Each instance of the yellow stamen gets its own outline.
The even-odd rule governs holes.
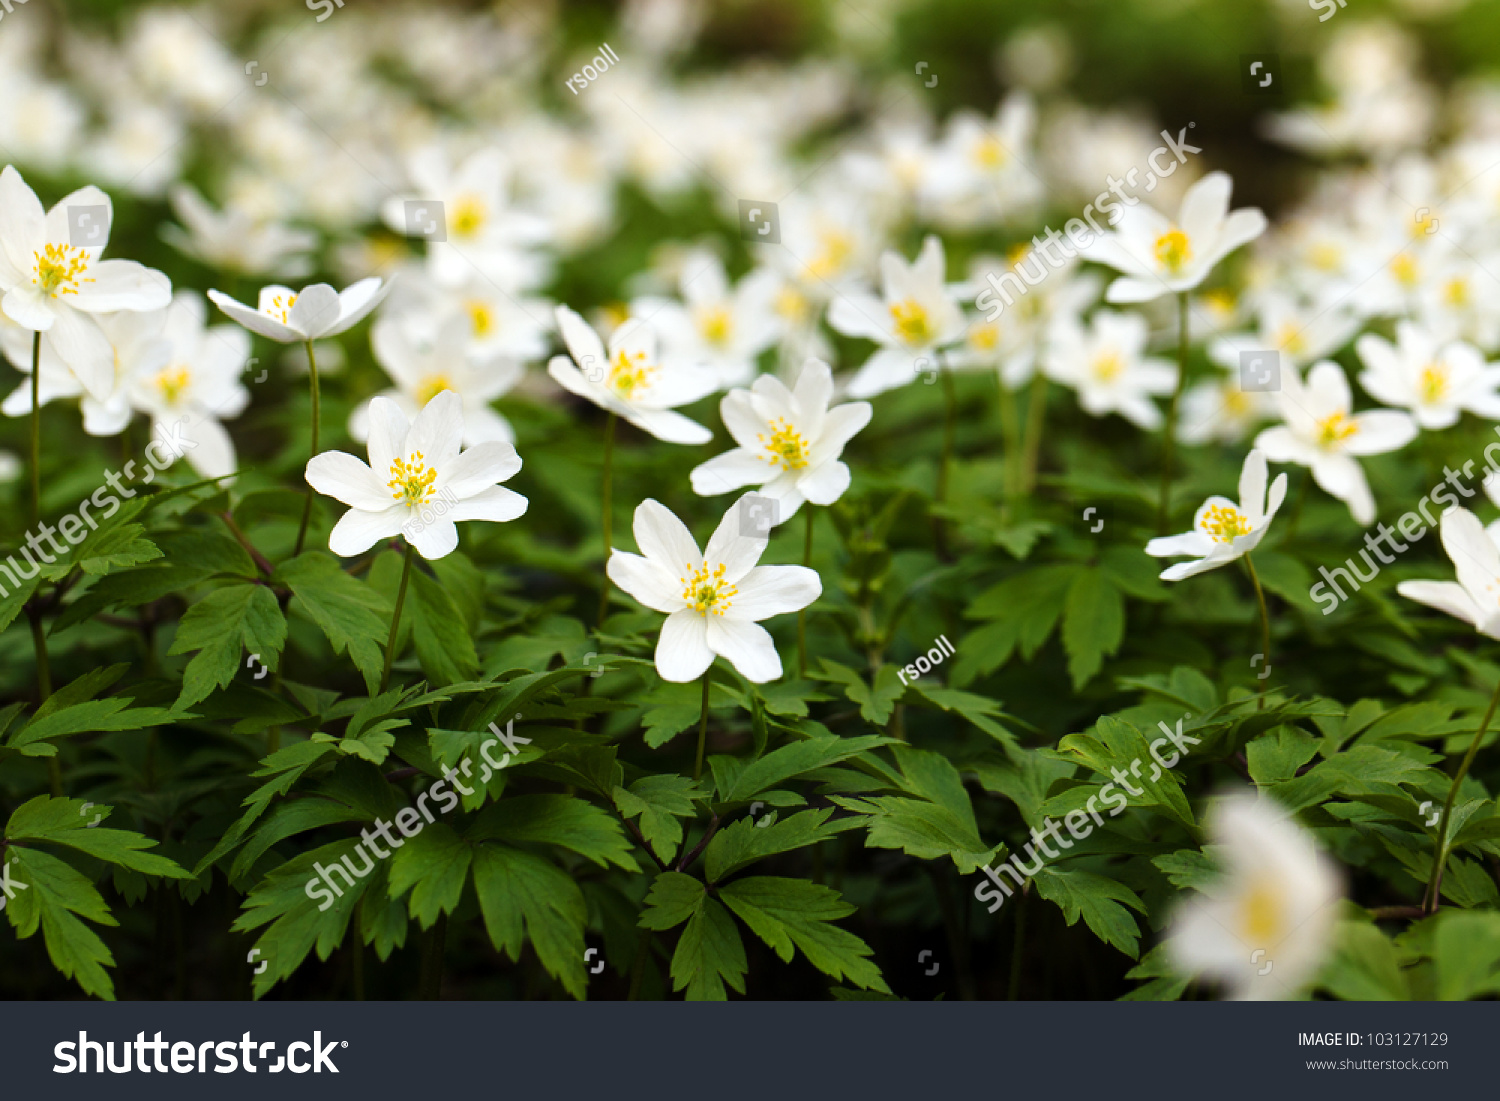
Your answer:
[[[33,283],[39,287],[44,296],[54,296],[78,293],[78,284],[95,281],[83,275],[90,263],[89,255],[81,248],[75,249],[65,244],[47,244],[41,252],[34,252],[35,268]]]
[[[449,377],[443,373],[435,373],[424,377],[417,387],[415,396],[418,406],[425,406],[434,397],[443,391],[455,389]]]
[[[935,337],[927,311],[920,303],[913,299],[907,299],[889,306],[897,335],[909,345],[920,346],[931,342]]]
[[[1449,371],[1446,365],[1438,363],[1432,363],[1424,367],[1420,376],[1419,388],[1424,402],[1433,403],[1441,400],[1447,391]]]
[[[477,338],[484,338],[491,334],[497,326],[494,312],[488,303],[478,299],[474,299],[466,302],[463,307],[469,316],[473,335]]]
[[[799,433],[784,419],[779,418],[770,422],[773,432],[769,439],[763,434],[756,435],[766,453],[762,458],[774,467],[780,465],[789,470],[803,469],[808,465],[810,446],[806,438]]]
[[[288,316],[297,299],[297,295],[289,295],[284,300],[282,295],[277,295],[272,298],[270,305],[264,310],[267,315],[283,324],[288,324]]]
[[[785,286],[778,292],[774,306],[775,312],[790,321],[795,322],[802,322],[809,314],[809,304],[807,298],[798,290],[789,286]]]
[[[155,377],[155,382],[167,404],[174,405],[190,383],[190,370],[185,366],[178,365],[162,369]]]
[[[455,202],[453,212],[450,219],[450,227],[455,236],[467,238],[476,235],[483,227],[487,220],[487,209],[480,197],[470,194],[463,196]]]
[[[1395,279],[1404,286],[1410,287],[1415,285],[1419,280],[1420,274],[1416,260],[1410,254],[1401,253],[1390,262],[1390,270]]]
[[[806,267],[808,275],[816,279],[826,279],[836,275],[842,271],[854,249],[855,242],[851,236],[840,231],[832,229],[822,229],[818,235],[820,248]]]
[[[732,318],[728,311],[719,306],[701,308],[697,318],[699,329],[705,340],[714,345],[722,346],[728,343],[732,329]]]
[[[1241,901],[1239,914],[1242,938],[1246,943],[1270,949],[1281,940],[1284,907],[1281,893],[1273,883],[1263,880],[1254,884]]]
[[[1092,370],[1096,379],[1101,382],[1110,382],[1117,378],[1123,370],[1124,364],[1118,353],[1111,351],[1100,354],[1093,362]]]
[[[414,452],[406,462],[397,457],[389,468],[392,477],[386,485],[394,490],[392,498],[414,508],[420,507],[435,495],[434,483],[436,476],[435,469],[429,469],[424,466],[422,453]]]
[[[992,169],[1000,167],[1006,162],[1007,156],[1004,146],[995,138],[987,135],[976,144],[972,151],[973,160],[982,168]]]
[[[1323,242],[1310,247],[1308,254],[1308,261],[1315,268],[1324,272],[1336,270],[1342,263],[1343,253],[1342,249],[1333,243]]]
[[[1468,281],[1462,277],[1454,277],[1445,284],[1444,291],[1444,296],[1448,304],[1456,308],[1468,307],[1470,298]]]
[[[1192,257],[1192,252],[1187,235],[1180,230],[1175,228],[1157,238],[1154,248],[1154,255],[1158,264],[1174,275],[1179,273],[1183,267]]]
[[[1321,446],[1329,447],[1354,435],[1358,430],[1358,424],[1344,413],[1336,412],[1318,421],[1317,426],[1319,434],[1318,441]]]
[[[1304,352],[1306,348],[1306,344],[1299,326],[1293,322],[1289,321],[1283,324],[1278,331],[1275,340],[1276,346],[1281,350],[1295,355]]]
[[[725,566],[721,563],[710,572],[706,563],[695,570],[689,562],[686,567],[689,576],[679,579],[684,586],[682,598],[697,611],[705,616],[710,613],[721,616],[732,606],[732,598],[737,595],[737,588],[724,580]]]
[[[651,379],[657,372],[659,368],[645,364],[646,356],[642,350],[631,356],[623,349],[618,349],[611,363],[606,385],[623,397],[628,398],[636,395],[638,391],[649,387]]]
[[[972,347],[979,351],[992,351],[999,345],[1000,329],[998,323],[978,324],[970,328],[969,341]]]
[[[1235,537],[1250,534],[1253,530],[1253,526],[1245,515],[1231,507],[1211,505],[1200,522],[1202,531],[1212,537],[1216,542],[1230,544]]]

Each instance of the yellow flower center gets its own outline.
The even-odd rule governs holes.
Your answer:
[[[396,458],[390,468],[391,478],[386,485],[393,490],[393,499],[415,509],[426,503],[435,493],[433,486],[436,476],[435,470],[426,468],[421,452],[413,452],[407,461]]]
[[[285,325],[288,321],[288,316],[297,299],[297,295],[286,296],[276,295],[272,299],[265,311],[267,315]]]
[[[1247,395],[1236,386],[1232,384],[1226,386],[1223,391],[1223,405],[1226,412],[1233,417],[1243,417],[1251,411],[1251,402]]]
[[[623,348],[616,352],[610,368],[606,384],[618,394],[628,399],[636,395],[638,391],[649,387],[651,378],[657,373],[658,368],[646,364],[646,354],[641,350],[630,356]]]
[[[1328,447],[1347,439],[1358,431],[1358,426],[1346,413],[1336,412],[1317,422],[1319,444],[1324,447]]]
[[[1264,880],[1256,882],[1240,901],[1240,917],[1241,939],[1252,945],[1269,950],[1282,939],[1281,932],[1284,922],[1283,916],[1284,908],[1282,896],[1274,884]]]
[[[792,322],[800,322],[807,317],[809,310],[808,300],[802,293],[793,287],[788,286],[781,288],[776,297],[774,307],[776,313]]]
[[[419,406],[425,406],[434,397],[441,392],[454,389],[450,378],[444,373],[438,372],[423,377],[416,389],[415,397]]]
[[[1108,351],[1095,358],[1092,365],[1093,374],[1099,382],[1110,382],[1116,379],[1123,370],[1124,364],[1119,354],[1113,351]]]
[[[89,265],[89,255],[82,249],[60,244],[47,244],[41,252],[33,252],[36,262],[33,283],[39,287],[44,296],[54,296],[78,293],[78,284],[95,280],[83,276]]]
[[[1430,235],[1435,232],[1438,224],[1438,218],[1429,210],[1428,212],[1415,217],[1411,234],[1415,238]]]
[[[1438,363],[1431,363],[1424,367],[1420,376],[1419,387],[1423,401],[1430,403],[1440,401],[1447,391],[1449,370],[1446,365]]]
[[[178,365],[162,369],[155,377],[155,383],[167,404],[175,404],[190,383],[190,371],[186,366]]]
[[[1159,265],[1172,274],[1178,274],[1186,263],[1192,258],[1192,253],[1187,235],[1180,230],[1175,228],[1157,238],[1154,247],[1154,256]]]
[[[1336,270],[1342,262],[1343,250],[1333,243],[1323,242],[1313,246],[1308,253],[1308,261],[1315,268],[1322,271],[1329,271]]]
[[[1390,270],[1395,279],[1404,286],[1410,287],[1417,284],[1420,274],[1416,260],[1410,254],[1402,253],[1395,257],[1390,264]]]
[[[781,465],[788,470],[804,469],[808,464],[810,448],[807,439],[799,433],[784,419],[778,418],[769,424],[773,431],[769,439],[763,434],[756,435],[767,455],[762,457],[773,466]]]
[[[1462,308],[1469,305],[1469,288],[1467,280],[1462,277],[1455,277],[1447,282],[1444,289],[1444,296],[1448,304],[1456,308]]]
[[[1231,543],[1235,537],[1250,534],[1253,530],[1253,526],[1245,515],[1231,507],[1215,505],[1209,507],[1201,522],[1201,529],[1218,543]]]
[[[491,334],[497,326],[493,311],[489,304],[481,300],[475,299],[465,302],[464,308],[469,317],[473,335],[478,338],[484,338]]]
[[[1276,335],[1275,342],[1278,348],[1291,354],[1298,354],[1306,351],[1306,343],[1298,326],[1293,322],[1287,321],[1281,326]]]
[[[975,145],[972,155],[975,163],[984,168],[993,169],[1002,166],[1006,160],[1006,150],[998,140],[991,136],[986,136]]]
[[[914,299],[907,299],[889,306],[897,335],[909,345],[918,346],[929,343],[935,337],[926,309]]]
[[[451,229],[455,236],[467,238],[474,236],[482,229],[487,219],[487,210],[482,200],[476,195],[465,195],[455,202],[450,222]]]
[[[831,277],[842,271],[854,249],[854,241],[849,235],[837,230],[823,229],[818,234],[820,248],[808,265],[806,270],[811,277],[822,279]]]
[[[1007,252],[1007,260],[1013,268],[1017,267],[1027,259],[1033,247],[1030,243],[1023,242],[1012,246]]]
[[[1236,304],[1236,298],[1233,292],[1225,288],[1218,288],[1207,292],[1201,297],[1212,312],[1220,316],[1228,316],[1233,314]]]
[[[729,341],[732,329],[732,319],[728,311],[720,307],[705,307],[698,312],[698,326],[705,340],[714,345],[723,346]]]
[[[722,616],[732,604],[732,599],[737,593],[737,588],[724,580],[725,567],[722,563],[710,571],[706,563],[695,570],[689,562],[686,567],[689,576],[679,579],[684,586],[682,598],[697,611],[705,616],[710,613]]]
[[[974,325],[969,332],[969,341],[972,347],[979,351],[990,351],[998,347],[1000,332],[998,323]]]

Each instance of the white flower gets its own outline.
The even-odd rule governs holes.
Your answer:
[[[839,458],[845,445],[871,418],[872,408],[868,402],[849,403],[829,409],[834,383],[828,364],[810,358],[791,391],[775,376],[760,376],[749,390],[734,389],[720,403],[722,420],[739,446],[696,467],[690,475],[694,491],[707,497],[752,485],[761,485],[763,494],[780,502],[776,518],[781,523],[794,515],[804,500],[823,506],[834,504],[850,484],[850,471]]]
[[[713,438],[709,430],[671,409],[699,400],[718,388],[713,371],[690,368],[658,358],[656,335],[649,325],[629,319],[610,335],[608,354],[595,331],[574,311],[563,305],[556,310],[558,327],[572,357],[556,355],[548,364],[549,375],[566,389],[623,418],[666,443],[701,444]]]
[[[1478,632],[1491,638],[1500,639],[1500,554],[1493,537],[1470,511],[1455,507],[1444,513],[1440,520],[1440,534],[1444,548],[1455,568],[1457,581],[1407,580],[1398,584],[1397,592],[1406,598],[1438,609],[1475,627]]]
[[[1100,237],[1083,251],[1085,258],[1110,265],[1123,274],[1109,286],[1105,298],[1112,303],[1136,303],[1148,301],[1167,293],[1185,292],[1199,285],[1223,256],[1264,233],[1267,223],[1263,213],[1254,208],[1228,212],[1232,181],[1224,172],[1212,172],[1192,186],[1184,196],[1175,222],[1146,205],[1126,206],[1115,230]]]
[[[0,306],[9,317],[30,330],[48,333],[59,356],[74,371],[84,388],[102,399],[109,392],[113,379],[113,352],[99,327],[86,315],[161,309],[170,301],[171,285],[166,276],[132,261],[99,259],[108,242],[112,219],[112,204],[107,194],[92,186],[75,191],[45,213],[35,193],[12,166],[0,171],[0,289],[6,293]],[[72,235],[87,243],[71,244]],[[71,227],[69,209],[75,210]]]
[[[210,290],[207,295],[225,314],[251,331],[280,343],[294,343],[334,336],[347,330],[364,318],[384,299],[392,285],[378,277],[368,277],[339,292],[327,284],[314,284],[297,293],[279,284],[268,286],[260,290],[257,309],[253,309],[216,290]]]
[[[186,228],[169,224],[162,228],[162,238],[183,253],[211,267],[227,269],[249,274],[274,274],[293,278],[307,274],[313,266],[305,254],[317,244],[317,235],[309,231],[288,228],[252,216],[245,211],[230,209],[215,211],[194,188],[180,183],[169,193],[172,208]]]
[[[944,139],[934,154],[932,168],[927,181],[927,195],[937,203],[940,218],[961,228],[1024,215],[1034,208],[1044,189],[1031,145],[1036,125],[1036,108],[1027,93],[1013,93],[1000,104],[993,119],[988,119],[971,110],[959,110],[949,119]]]
[[[378,396],[395,402],[405,416],[413,417],[437,394],[450,389],[463,399],[464,421],[462,442],[469,446],[492,440],[514,443],[514,434],[509,423],[488,404],[512,389],[525,373],[521,363],[508,359],[475,360],[466,353],[467,332],[451,324],[430,340],[413,334],[410,326],[388,316],[374,323],[370,336],[376,360],[397,385]],[[355,409],[349,422],[350,435],[363,442],[369,434],[369,402]]]
[[[249,358],[250,336],[242,329],[229,325],[205,327],[207,308],[202,298],[194,292],[179,292],[166,312],[162,333],[168,346],[168,357],[156,367],[140,362],[125,381],[130,404],[151,416],[153,434],[159,434],[167,425],[186,421],[183,435],[197,445],[184,453],[190,465],[205,478],[218,478],[237,471],[236,448],[220,420],[237,417],[249,403],[249,393],[239,380]]]
[[[1281,390],[1275,394],[1284,424],[1264,429],[1256,438],[1255,447],[1264,451],[1270,461],[1308,466],[1319,487],[1347,504],[1355,521],[1366,526],[1375,518],[1375,503],[1358,457],[1386,453],[1403,447],[1417,435],[1417,425],[1408,414],[1390,410],[1375,410],[1351,414],[1352,397],[1343,369],[1329,360],[1313,365],[1304,384],[1294,367],[1281,371]]]
[[[827,319],[832,328],[847,335],[867,338],[883,346],[859,370],[846,388],[851,397],[867,398],[915,381],[921,360],[935,369],[941,366],[938,349],[962,339],[967,326],[945,283],[945,261],[942,243],[936,236],[927,236],[917,260],[909,264],[897,253],[888,250],[881,258],[883,300],[866,291],[851,290],[832,300]]]
[[[742,385],[756,375],[756,357],[776,340],[782,329],[774,309],[779,280],[771,269],[761,269],[748,275],[732,289],[718,257],[704,250],[694,250],[683,259],[679,279],[682,304],[668,299],[644,298],[632,304],[632,315],[646,319],[660,335],[665,349],[674,357],[695,364],[705,364],[714,370],[720,387]]]
[[[1159,575],[1163,580],[1176,581],[1225,565],[1252,551],[1258,546],[1285,497],[1288,477],[1282,472],[1272,484],[1267,498],[1268,469],[1265,456],[1260,450],[1251,450],[1244,461],[1239,482],[1239,503],[1217,496],[1209,497],[1195,514],[1192,532],[1151,539],[1145,549],[1147,554],[1157,557],[1193,556],[1194,560],[1171,565]]]
[[[1185,973],[1202,974],[1225,982],[1238,1000],[1292,999],[1315,978],[1329,950],[1342,890],[1338,869],[1319,852],[1310,834],[1269,801],[1241,795],[1225,799],[1213,807],[1206,824],[1213,844],[1220,847],[1227,876],[1202,897],[1193,899],[1178,912],[1167,945],[1175,966]]]
[[[1054,328],[1043,369],[1047,377],[1074,389],[1084,410],[1095,417],[1117,412],[1141,428],[1149,430],[1160,427],[1163,417],[1149,396],[1170,394],[1176,385],[1177,367],[1168,360],[1143,355],[1149,336],[1149,326],[1142,315],[1101,310],[1094,314],[1087,330],[1073,317]]]
[[[1487,366],[1480,351],[1459,340],[1442,345],[1428,332],[1410,321],[1400,321],[1396,327],[1396,345],[1375,334],[1363,334],[1356,343],[1356,349],[1366,368],[1358,378],[1365,390],[1384,404],[1409,409],[1422,429],[1439,430],[1456,424],[1463,410],[1493,420],[1500,419],[1500,394],[1495,393],[1500,381],[1500,366]]]
[[[1294,299],[1282,293],[1267,292],[1259,302],[1257,332],[1234,334],[1213,340],[1208,347],[1209,358],[1222,366],[1239,371],[1243,352],[1274,352],[1284,361],[1300,367],[1331,354],[1344,346],[1359,328],[1358,320],[1346,309],[1334,306],[1322,309],[1309,306],[1300,307]]]
[[[449,390],[435,396],[410,423],[393,401],[378,397],[370,403],[369,466],[343,451],[326,451],[312,458],[307,464],[305,478],[313,489],[351,507],[330,532],[329,549],[341,557],[357,556],[381,540],[400,534],[426,559],[442,558],[458,545],[457,521],[473,520],[508,522],[524,514],[528,499],[498,484],[520,471],[522,462],[513,445],[493,440],[460,452],[463,419],[461,398]]]
[[[1194,384],[1183,393],[1177,431],[1177,438],[1186,444],[1199,445],[1215,440],[1227,443],[1238,443],[1259,423],[1276,415],[1276,407],[1271,392],[1244,389],[1237,366],[1233,373],[1222,373]]]
[[[716,655],[724,657],[749,681],[763,683],[780,677],[783,668],[772,638],[758,622],[774,615],[796,612],[812,603],[822,592],[817,572],[797,565],[756,566],[767,545],[767,535],[745,522],[743,498],[726,512],[703,554],[685,525],[669,510],[654,500],[644,500],[635,510],[633,532],[642,556],[613,549],[606,568],[609,580],[646,607],[667,614],[655,653],[656,668],[664,680],[681,683],[695,680],[707,670]]]

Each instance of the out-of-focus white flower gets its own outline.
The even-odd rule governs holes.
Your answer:
[[[1043,181],[1031,147],[1037,119],[1031,96],[1017,92],[1002,102],[992,120],[963,109],[950,118],[943,141],[935,152],[925,189],[942,221],[962,228],[1005,219],[1023,219],[1043,195]]]
[[[771,616],[799,611],[821,594],[821,582],[815,570],[793,565],[757,566],[769,540],[744,522],[742,500],[729,508],[703,553],[680,518],[650,498],[636,507],[633,530],[640,555],[613,549],[607,565],[608,579],[643,605],[667,615],[655,652],[656,670],[664,680],[680,683],[692,681],[706,672],[716,655],[726,658],[748,681],[763,683],[781,677],[783,667],[770,635],[758,622]]]
[[[1272,291],[1262,296],[1257,308],[1258,322],[1255,333],[1227,335],[1211,342],[1208,351],[1210,359],[1224,367],[1238,370],[1243,352],[1264,351],[1273,352],[1292,365],[1300,368],[1318,359],[1325,358],[1344,346],[1359,328],[1359,321],[1346,310],[1335,307],[1323,309],[1301,306],[1288,295]]]
[[[216,212],[191,185],[179,184],[171,190],[169,202],[186,229],[170,224],[162,227],[162,237],[175,248],[209,266],[253,275],[266,274],[295,277],[307,274],[312,268],[311,260],[305,254],[317,245],[317,235],[310,231],[290,228],[251,216],[247,212],[231,209]]]
[[[1094,314],[1087,330],[1075,320],[1056,327],[1042,367],[1048,378],[1074,389],[1084,410],[1095,417],[1117,412],[1141,428],[1151,430],[1160,427],[1164,418],[1150,396],[1171,394],[1176,384],[1178,368],[1168,360],[1144,355],[1150,332],[1144,316],[1101,310]]]
[[[843,334],[871,339],[881,346],[857,372],[847,387],[850,396],[866,398],[915,381],[920,369],[941,367],[940,349],[961,339],[967,326],[945,283],[945,260],[942,242],[935,236],[928,236],[916,260],[909,264],[896,252],[887,252],[881,257],[882,299],[862,289],[845,292],[831,302],[827,319],[832,327]]]
[[[7,70],[0,62],[0,149],[20,163],[36,167],[48,173],[60,173],[81,148],[86,111],[66,86],[38,80],[23,72]],[[7,38],[12,32],[7,28]]]
[[[1219,846],[1226,874],[1217,884],[1186,904],[1177,912],[1167,943],[1173,963],[1184,973],[1199,974],[1224,982],[1237,1000],[1275,1000],[1295,998],[1314,978],[1332,948],[1332,938],[1342,887],[1336,866],[1319,852],[1311,835],[1271,801],[1240,794],[1215,803],[1206,823],[1212,844]]]
[[[697,445],[711,440],[712,432],[672,409],[698,400],[719,389],[714,371],[695,369],[658,357],[656,335],[649,325],[629,319],[611,334],[607,353],[596,332],[574,311],[563,305],[556,310],[558,327],[571,356],[554,356],[548,365],[548,374],[564,388],[623,418],[662,441]]]
[[[1196,288],[1224,256],[1262,234],[1268,224],[1263,214],[1255,207],[1229,212],[1232,181],[1226,173],[1214,171],[1188,189],[1175,220],[1170,220],[1145,204],[1125,207],[1115,229],[1096,238],[1083,252],[1085,258],[1107,264],[1124,274],[1106,290],[1106,299],[1113,303],[1136,303]]]
[[[359,555],[381,540],[401,534],[425,559],[440,559],[455,550],[459,541],[455,522],[477,520],[508,522],[525,513],[528,499],[500,485],[521,470],[522,461],[511,444],[492,440],[461,452],[463,425],[462,403],[457,394],[448,390],[434,397],[411,423],[389,399],[375,398],[370,405],[369,465],[342,451],[326,451],[311,458],[304,474],[311,488],[351,507],[330,532],[329,549],[342,558]],[[422,513],[437,513],[431,520]]]
[[[397,386],[377,396],[393,401],[411,419],[437,394],[450,389],[463,400],[464,421],[462,441],[467,447],[491,440],[514,443],[514,434],[507,420],[489,406],[490,402],[510,391],[521,379],[525,370],[519,361],[498,357],[475,359],[466,351],[467,335],[461,327],[451,325],[429,338],[414,332],[412,326],[387,316],[373,325],[370,338],[376,359]],[[351,436],[363,442],[369,436],[369,401],[356,408],[348,423]]]
[[[142,86],[185,106],[200,116],[213,114],[225,108],[245,88],[244,69],[214,35],[203,24],[204,10],[155,6],[140,11],[125,41],[125,52]]]
[[[781,331],[774,311],[777,277],[763,268],[745,277],[735,288],[730,285],[718,256],[704,250],[695,250],[683,259],[679,276],[680,303],[669,299],[643,298],[632,304],[632,314],[647,321],[660,334],[665,351],[675,358],[713,369],[720,387],[742,385],[756,374],[756,357],[773,343]]]
[[[998,367],[1004,386],[1014,390],[1031,381],[1053,331],[1078,323],[1083,312],[1097,301],[1103,281],[1093,271],[1078,274],[1076,259],[1064,258],[1063,265],[1052,270],[1029,242],[1012,248],[1005,259],[981,254],[972,260],[969,281],[949,288],[961,299],[976,298],[976,306],[984,311],[978,319],[971,319],[963,343],[945,353],[948,365],[956,368],[990,366]],[[1019,274],[1028,291],[1001,308],[989,276],[999,279],[1006,269]],[[1027,275],[1034,270],[1040,276],[1034,283]]]
[[[1456,424],[1463,410],[1492,420],[1500,420],[1500,366],[1487,366],[1481,352],[1460,340],[1443,345],[1414,323],[1403,321],[1396,324],[1396,345],[1375,334],[1364,334],[1356,343],[1356,349],[1366,368],[1358,378],[1365,390],[1384,404],[1409,410],[1421,427],[1430,431],[1446,428]]]
[[[47,332],[56,351],[87,391],[102,399],[111,389],[114,380],[113,351],[90,315],[160,309],[170,301],[171,284],[165,275],[132,261],[99,259],[109,240],[113,207],[107,194],[92,186],[76,190],[45,213],[35,193],[11,165],[0,173],[0,290],[6,292],[0,306],[11,319],[34,331]]]
[[[443,286],[459,286],[481,275],[507,290],[524,289],[538,284],[548,272],[535,247],[549,238],[551,230],[541,218],[512,208],[509,193],[510,164],[498,148],[487,148],[473,154],[455,169],[443,149],[433,146],[414,154],[407,169],[415,191],[386,200],[381,209],[385,221],[394,231],[428,240],[428,265],[431,276]]]
[[[1181,580],[1232,562],[1255,549],[1263,538],[1286,495],[1287,474],[1279,474],[1267,493],[1268,472],[1266,458],[1261,451],[1252,449],[1245,458],[1240,477],[1238,503],[1219,496],[1209,497],[1196,512],[1192,531],[1178,535],[1151,539],[1145,549],[1147,554],[1157,557],[1191,556],[1194,560],[1173,564],[1162,572],[1161,579],[1171,581]]]
[[[1480,633],[1500,640],[1500,549],[1496,546],[1494,533],[1487,530],[1471,512],[1462,508],[1453,508],[1443,514],[1440,520],[1440,535],[1445,550],[1454,565],[1457,581],[1407,580],[1398,584],[1397,592],[1404,597],[1437,609],[1472,625]]]
[[[136,195],[153,198],[161,195],[181,173],[187,134],[181,118],[169,108],[138,100],[127,100],[110,106],[107,129],[87,142],[81,156],[85,167],[109,185],[122,188]]]
[[[1277,406],[1285,423],[1263,430],[1254,443],[1271,461],[1308,466],[1319,487],[1347,504],[1356,523],[1367,525],[1375,519],[1375,503],[1358,457],[1396,451],[1417,436],[1417,424],[1408,414],[1387,409],[1352,413],[1352,396],[1343,369],[1329,360],[1313,365],[1304,383],[1295,367],[1281,372],[1281,390],[1276,393]]]
[[[216,290],[210,290],[207,295],[225,314],[251,331],[280,343],[293,343],[330,337],[346,331],[370,313],[388,294],[392,284],[370,276],[339,292],[327,284],[314,284],[298,292],[279,285],[268,286],[259,291],[258,308],[253,309]]]
[[[771,375],[760,376],[750,390],[734,389],[721,400],[721,417],[738,447],[698,466],[690,474],[694,491],[707,497],[758,484],[763,494],[778,500],[777,522],[786,522],[806,500],[821,506],[832,505],[846,490],[852,476],[840,457],[847,442],[869,422],[873,408],[866,402],[853,402],[830,408],[834,387],[831,369],[825,362],[808,360],[792,390]]]

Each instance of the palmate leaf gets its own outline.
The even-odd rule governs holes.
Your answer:
[[[866,824],[862,817],[852,816],[829,821],[832,808],[821,808],[802,812],[765,824],[766,819],[743,818],[719,830],[705,849],[706,874],[710,883],[718,883],[735,872],[764,857],[800,849]]]
[[[542,965],[575,999],[585,997],[584,930],[588,915],[585,900],[574,879],[538,855],[489,841],[473,846],[472,867],[475,888],[486,929],[494,946],[515,961],[519,961],[524,940],[530,941]]]
[[[187,665],[177,707],[183,709],[204,698],[215,689],[227,685],[241,668],[241,653],[257,654],[264,667],[275,671],[286,635],[286,622],[270,588],[256,584],[242,584],[214,590],[185,613],[168,654],[199,651]]]
[[[540,842],[558,845],[590,860],[602,867],[612,864],[632,872],[639,871],[630,842],[618,820],[607,812],[577,797],[565,795],[529,795],[508,798],[492,805],[480,814],[464,835],[469,841],[498,840],[517,843]]]
[[[1144,914],[1147,908],[1140,898],[1126,886],[1114,880],[1085,871],[1044,866],[1033,880],[1040,895],[1059,905],[1069,925],[1074,925],[1081,915],[1088,927],[1101,939],[1134,959],[1138,954],[1139,927],[1126,909],[1127,905]]]
[[[867,722],[882,728],[889,721],[896,702],[907,691],[894,665],[882,665],[877,672],[872,685],[866,683],[853,669],[822,657],[823,672],[819,679],[841,683],[849,700],[860,707],[860,714]]]
[[[114,967],[115,961],[107,946],[79,917],[105,925],[118,925],[93,884],[85,876],[63,860],[39,850],[13,846],[4,853],[12,884],[24,884],[26,889],[15,889],[15,897],[8,901],[5,912],[19,939],[29,938],[41,927],[51,962],[66,977],[75,980],[86,993],[108,1000],[114,1000],[114,986],[106,967]]]
[[[389,893],[397,898],[408,890],[412,892],[408,904],[410,913],[424,929],[430,928],[441,913],[452,913],[459,903],[472,858],[472,848],[445,823],[437,822],[428,825],[393,852],[389,873]]]
[[[419,662],[425,676],[435,685],[442,686],[469,680],[477,674],[479,663],[472,638],[464,618],[443,586],[419,569],[413,569],[407,603],[412,615],[412,634]]]
[[[783,746],[752,762],[734,774],[727,787],[719,785],[720,798],[732,802],[749,800],[761,792],[794,777],[855,756],[896,740],[875,735],[844,738],[830,736],[813,738]]]
[[[368,692],[376,692],[383,665],[382,641],[387,637],[392,609],[382,595],[369,585],[346,574],[332,555],[319,551],[311,551],[281,565],[276,576],[291,589],[299,604],[313,619],[327,637],[335,654],[347,652],[364,677]]]
[[[639,830],[663,864],[671,860],[683,838],[683,828],[678,819],[693,816],[695,812],[694,800],[704,795],[695,781],[676,775],[643,776],[628,787],[613,786],[612,797],[616,808],[625,819],[639,816]]]
[[[726,984],[738,993],[745,993],[744,976],[748,969],[742,940],[729,913],[722,904],[708,896],[702,884],[691,876],[671,871],[661,873],[654,879],[639,923],[644,928],[663,932],[687,921],[674,952],[670,969],[674,990],[684,991],[688,1001],[727,1000]]]
[[[836,981],[846,978],[860,987],[884,993],[890,992],[877,967],[867,958],[874,953],[861,939],[831,923],[855,911],[832,888],[802,880],[774,877],[747,877],[724,886],[719,893],[725,904],[786,962],[791,961],[794,946],[802,951],[811,963]]]
[[[1123,640],[1125,624],[1125,605],[1123,596],[1110,575],[1100,568],[1084,567],[1079,570],[1069,586],[1064,609],[1062,640],[1068,659],[1068,670],[1075,690],[1080,688],[1100,670],[1104,657],[1116,654]]]
[[[166,857],[144,851],[156,847],[157,841],[135,832],[91,825],[99,814],[108,817],[113,808],[76,799],[38,796],[19,807],[12,815],[5,828],[7,840],[26,842],[42,841],[68,846],[98,859],[148,875],[184,879],[192,878],[191,874]]]

